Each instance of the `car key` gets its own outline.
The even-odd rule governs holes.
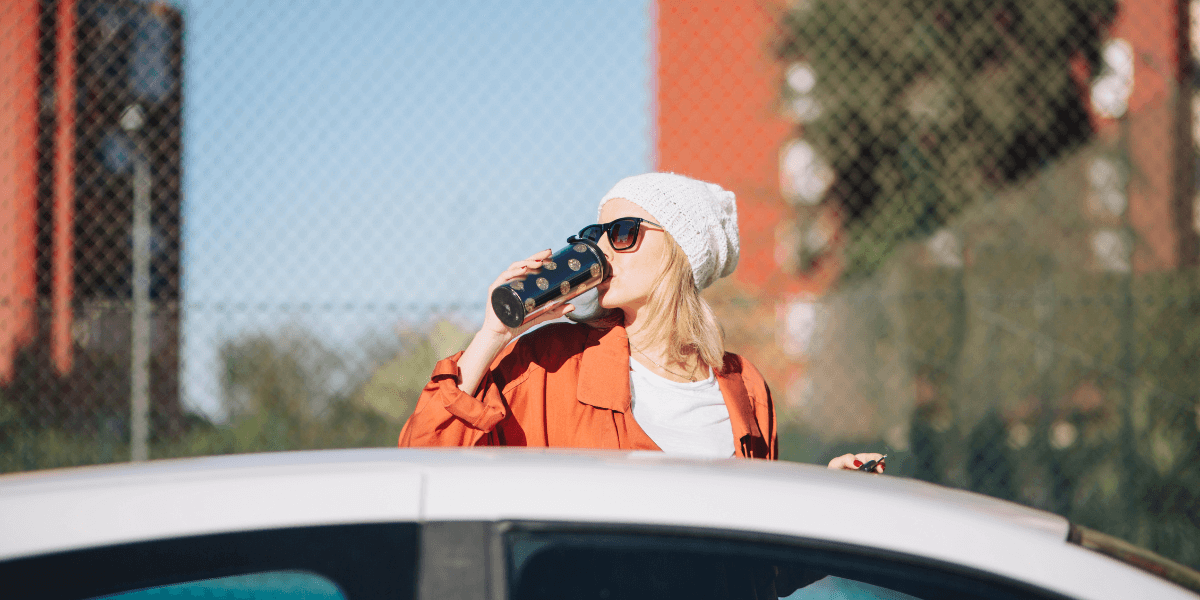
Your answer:
[[[868,461],[858,468],[859,471],[872,472],[875,467],[879,464],[885,462],[887,456],[885,453],[880,459]]]

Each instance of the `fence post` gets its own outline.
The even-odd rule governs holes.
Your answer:
[[[149,414],[150,305],[150,247],[151,177],[149,159],[145,142],[139,132],[145,118],[139,105],[133,105],[121,116],[121,125],[134,138],[136,148],[134,159],[132,241],[133,250],[132,267],[131,362],[130,384],[131,424],[131,461],[148,460]]]

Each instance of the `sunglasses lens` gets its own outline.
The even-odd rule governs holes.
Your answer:
[[[580,238],[595,242],[598,241],[603,233],[603,227],[600,225],[589,225],[581,230],[579,234]]]
[[[611,232],[611,239],[614,249],[619,250],[627,249],[633,246],[636,241],[639,225],[637,221],[621,219],[613,222]]]

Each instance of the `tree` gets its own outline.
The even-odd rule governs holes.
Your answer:
[[[204,437],[193,453],[377,446],[394,446],[402,427],[437,361],[467,345],[471,333],[447,321],[437,321],[430,326],[400,331],[399,338],[364,336],[351,348],[333,348],[308,331],[294,327],[268,334],[254,334],[230,340],[221,346],[222,391],[230,417],[229,425],[215,438],[220,444],[214,445]]]
[[[1089,65],[1091,74],[1097,74],[1103,29],[1115,14],[1116,0],[809,0],[796,3],[787,16],[779,57],[790,63],[801,61],[816,78],[808,97],[803,136],[830,165],[835,179],[824,201],[836,203],[847,229],[846,266],[850,275],[870,272],[903,241],[934,231],[967,204],[1015,182],[1092,135],[1080,80],[1072,76],[1072,65]]]
[[[435,364],[440,360],[464,348],[471,339],[472,333],[448,321],[441,320],[427,329],[405,330],[400,333],[400,349],[384,348],[374,354],[384,359],[378,361],[379,366],[364,385],[360,387],[354,398],[356,404],[370,410],[396,424],[397,428],[405,422],[414,409],[420,394],[429,379]]]
[[[222,374],[221,385],[226,407],[233,419],[249,415],[268,413],[290,420],[310,420],[324,413],[333,400],[334,392],[330,387],[340,363],[338,356],[307,331],[292,327],[275,336],[262,334],[226,341],[220,348]]]

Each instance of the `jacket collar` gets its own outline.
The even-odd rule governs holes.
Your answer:
[[[594,330],[589,333],[583,350],[580,354],[580,364],[577,388],[577,397],[580,402],[599,408],[625,413],[631,413],[631,398],[629,378],[629,365],[630,351],[626,330],[619,325],[607,330]],[[735,440],[739,441],[747,435],[758,438],[762,437],[754,412],[752,402],[742,380],[740,359],[736,355],[726,354],[726,373],[717,373],[717,380],[728,410]]]
[[[741,375],[740,357],[727,353],[725,357],[726,363],[726,371],[717,375],[718,383],[728,410],[735,441],[739,441],[748,436],[759,438],[763,437],[754,413],[753,403],[744,385]]]
[[[599,408],[626,413],[631,412],[631,396],[629,384],[629,359],[630,353],[626,331],[619,325],[607,330],[598,329],[590,331],[580,356],[579,378],[577,385],[577,397],[580,402]]]

